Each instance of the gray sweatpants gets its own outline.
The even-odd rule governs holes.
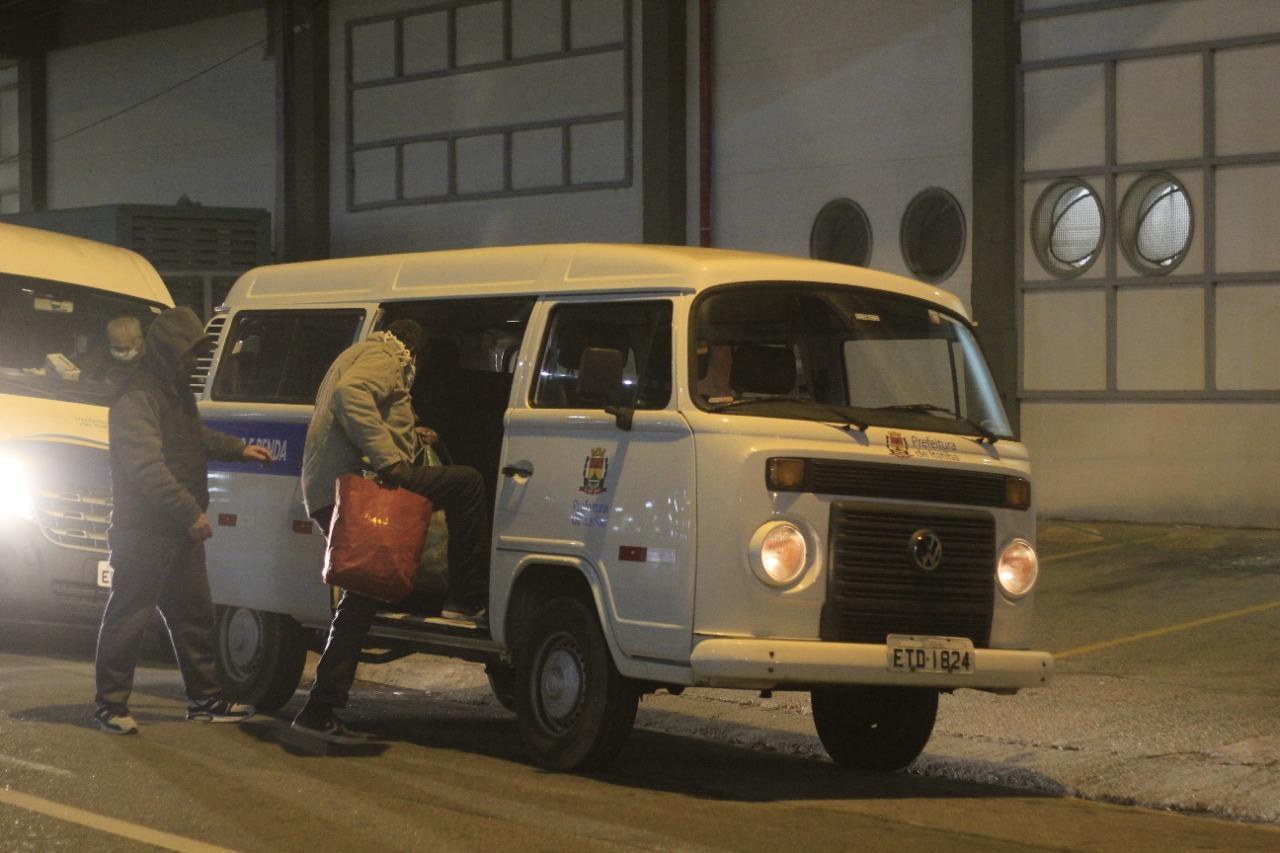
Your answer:
[[[164,618],[189,698],[199,700],[218,695],[221,691],[213,649],[214,615],[206,568],[204,543],[149,531],[112,528],[109,532],[113,585],[100,628],[96,658],[97,703],[118,710],[125,710],[132,691],[135,667],[152,614],[157,607]]]

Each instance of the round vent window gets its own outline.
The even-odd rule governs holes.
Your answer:
[[[1185,189],[1182,184],[1170,175],[1157,173],[1144,176],[1132,185],[1126,193],[1120,208],[1119,235],[1122,248],[1126,257],[1136,270],[1152,275],[1164,275],[1178,266],[1188,251],[1193,231],[1192,209]]]
[[[1103,212],[1099,197],[1089,185],[1079,179],[1067,179],[1052,184],[1041,195],[1032,213],[1031,234],[1035,254],[1044,268],[1057,277],[1068,278],[1080,275],[1092,265],[1100,255],[1103,238]]]
[[[965,223],[963,213],[957,200],[948,192],[939,188],[929,188],[916,195],[908,205],[903,217],[900,236],[903,257],[910,271],[921,280],[934,283],[943,281],[953,273],[962,258],[965,244]]]
[[[810,257],[817,259],[865,267],[870,258],[872,245],[871,227],[865,211],[855,202],[845,197],[831,201],[824,205],[815,219],[810,236]]]

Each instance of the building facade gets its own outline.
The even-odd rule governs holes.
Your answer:
[[[1266,0],[525,0],[299,0],[83,4],[68,0],[0,24],[0,178],[3,212],[178,201],[271,211],[278,260],[553,241],[681,242],[823,257],[919,278],[959,294],[972,308],[1009,407],[1036,459],[1038,509],[1059,517],[1280,527],[1280,453],[1267,438],[1280,417],[1280,245],[1274,224],[1280,189],[1280,5]]]

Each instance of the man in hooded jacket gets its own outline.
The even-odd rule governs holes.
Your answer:
[[[367,469],[377,472],[384,484],[403,487],[423,495],[448,515],[448,594],[441,616],[478,625],[487,624],[490,523],[482,476],[472,467],[453,465],[426,468],[412,464],[423,440],[410,394],[420,359],[424,357],[428,342],[424,329],[408,318],[393,321],[387,329],[349,347],[334,360],[320,386],[304,447],[302,485],[306,510],[328,535],[332,526],[337,476]],[[349,731],[333,711],[346,705],[364,640],[381,603],[346,589],[337,607],[308,699],[291,726],[296,731],[335,743],[357,743],[363,736]]]
[[[202,426],[189,382],[197,360],[211,345],[197,316],[187,307],[166,310],[150,325],[141,362],[120,387],[108,414],[113,510],[108,536],[114,585],[101,624],[96,657],[97,703],[95,722],[100,729],[113,734],[134,734],[138,727],[127,709],[137,658],[153,611],[158,607],[166,624],[189,698],[187,719],[202,722],[238,722],[254,714],[252,708],[222,699],[213,647],[214,615],[205,562],[204,541],[214,534],[205,512],[208,506],[207,464],[209,460],[272,462],[269,451]]]

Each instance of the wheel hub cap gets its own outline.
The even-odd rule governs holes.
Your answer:
[[[254,664],[259,653],[262,639],[262,630],[261,625],[255,613],[248,609],[238,608],[230,617],[226,633],[225,646],[225,657],[229,675],[238,680],[242,680],[252,674]]]
[[[581,659],[573,648],[562,646],[553,649],[546,655],[539,680],[539,703],[545,714],[549,723],[558,728],[563,728],[572,724],[582,699],[584,676]]]

